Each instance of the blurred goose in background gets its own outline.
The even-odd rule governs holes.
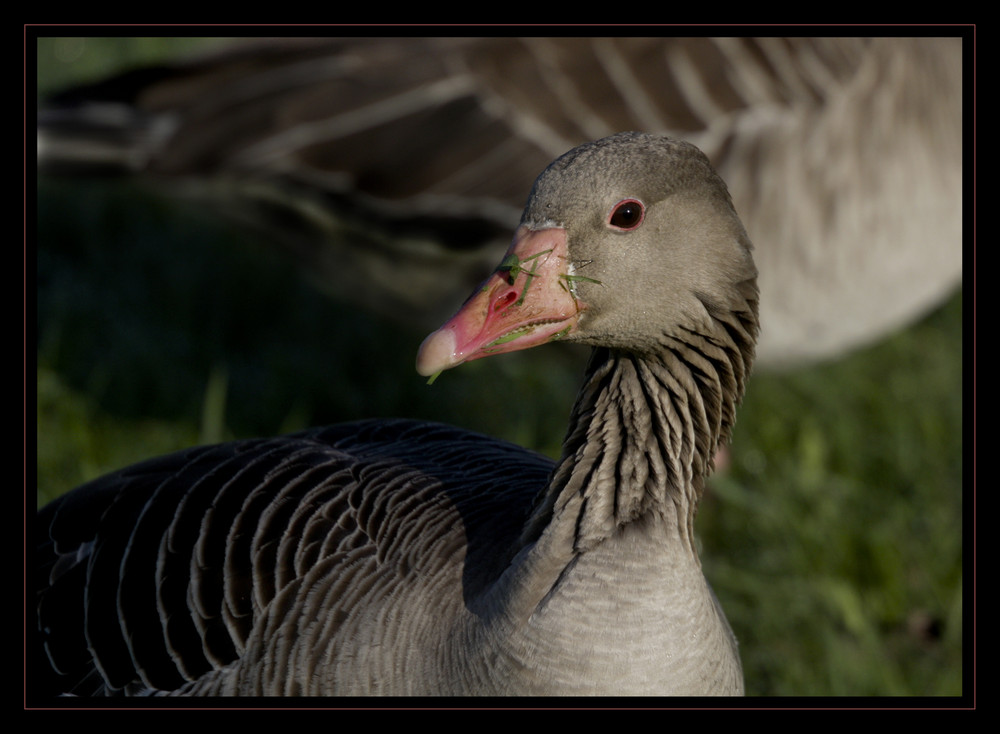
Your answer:
[[[137,69],[56,95],[39,111],[38,154],[42,172],[126,172],[173,184],[176,191],[209,199],[242,219],[268,229],[329,292],[400,319],[431,325],[489,271],[509,243],[532,178],[549,160],[572,146],[622,130],[644,130],[684,138],[703,148],[732,191],[736,207],[755,243],[762,292],[759,366],[792,366],[843,354],[918,318],[955,290],[962,278],[962,40],[957,38],[395,38],[391,39],[254,39],[175,63]]]

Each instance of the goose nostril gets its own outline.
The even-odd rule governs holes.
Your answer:
[[[515,290],[510,290],[496,299],[494,303],[494,310],[496,313],[505,309],[518,299],[518,294]]]

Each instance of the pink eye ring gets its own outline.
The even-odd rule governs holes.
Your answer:
[[[608,219],[608,224],[613,228],[625,231],[631,230],[636,228],[643,222],[645,211],[645,207],[639,200],[632,198],[622,200],[615,204]]]

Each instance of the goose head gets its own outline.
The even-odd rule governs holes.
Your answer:
[[[756,269],[751,256],[752,245],[734,209],[725,184],[696,146],[665,137],[640,133],[623,133],[575,148],[554,161],[536,180],[509,250],[491,277],[471,295],[455,316],[424,340],[417,357],[417,372],[429,376],[471,360],[559,340],[644,354],[662,349],[664,339],[693,332],[712,338],[714,333],[736,342],[748,367],[757,331]]]

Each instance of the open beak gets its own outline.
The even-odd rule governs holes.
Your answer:
[[[537,230],[520,227],[505,258],[494,272],[449,321],[426,338],[419,349],[416,363],[418,374],[429,376],[471,360],[502,353],[525,349],[563,337],[575,330],[581,311],[586,307],[576,297],[568,256],[566,230],[556,227]]]

